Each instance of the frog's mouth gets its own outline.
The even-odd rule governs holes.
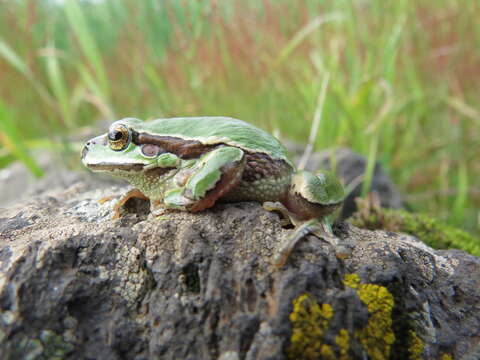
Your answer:
[[[179,169],[170,167],[166,168],[157,167],[153,168],[146,168],[145,170],[145,165],[141,164],[125,164],[103,163],[98,163],[96,164],[87,164],[87,167],[96,172],[105,172],[120,176],[133,173],[138,173],[143,172],[146,176],[150,176],[161,177],[168,173],[172,174],[172,177]]]
[[[119,170],[129,172],[138,172],[142,171],[145,165],[143,164],[124,164],[104,163],[98,163],[94,164],[86,164],[88,168],[89,168],[95,171],[108,171],[113,172],[111,171]]]

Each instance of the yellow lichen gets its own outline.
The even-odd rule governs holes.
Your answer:
[[[409,359],[412,360],[421,360],[424,349],[424,343],[420,337],[419,337],[415,331],[411,330],[409,332],[409,352],[410,356]]]
[[[347,330],[345,329],[341,329],[339,333],[340,334],[336,336],[335,341],[338,346],[340,350],[340,355],[339,360],[348,360],[349,342],[349,334]]]
[[[344,279],[344,284],[356,290],[360,300],[366,305],[370,315],[366,326],[362,329],[355,332],[355,336],[360,342],[371,359],[376,360],[388,359],[390,354],[391,347],[395,340],[395,336],[392,327],[392,319],[391,314],[394,304],[394,300],[388,289],[382,286],[373,284],[361,284],[357,274],[347,274]]]
[[[324,344],[321,347],[321,359],[330,360],[336,360],[336,358],[334,352],[331,347],[331,346]]]
[[[358,274],[353,273],[351,274],[346,274],[344,277],[343,283],[347,286],[353,288],[353,289],[357,289],[360,284],[360,278],[358,275]]]
[[[325,343],[324,336],[329,324],[329,320],[333,317],[333,308],[328,304],[318,304],[310,294],[304,294],[293,300],[293,310],[289,318],[292,324],[292,334],[287,352],[289,359],[334,359],[347,360],[350,348],[350,335],[346,329],[341,329],[334,340],[339,349],[334,349],[331,344]],[[357,274],[347,274],[344,278],[344,284],[355,290],[362,303],[367,307],[369,314],[368,322],[362,329],[355,331],[354,338],[360,342],[370,359],[381,360],[389,358],[392,345],[395,341],[395,337],[392,327],[392,311],[394,304],[393,297],[386,287],[374,284],[362,284]],[[420,338],[411,335],[411,354],[421,356],[424,348]]]
[[[444,354],[441,356],[441,360],[453,360],[453,357],[449,354]]]
[[[289,317],[292,324],[292,333],[289,346],[287,350],[288,357],[292,359],[335,359],[335,355],[331,347],[324,343],[323,335],[333,314],[333,308],[328,304],[319,305],[313,297],[309,294],[302,294],[293,301],[293,310]]]

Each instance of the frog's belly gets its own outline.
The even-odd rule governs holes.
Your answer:
[[[253,182],[248,182],[242,181],[220,200],[228,202],[253,201],[265,202],[266,201],[278,201],[282,199],[288,188],[291,176],[287,176],[273,181],[270,179],[260,180]]]
[[[244,170],[241,181],[220,200],[229,202],[250,201],[257,201],[261,202],[270,201],[278,201],[282,199],[289,188],[293,171],[292,167],[282,160],[275,160],[268,158],[263,154],[259,155],[260,154],[251,155],[247,155],[245,170]]]

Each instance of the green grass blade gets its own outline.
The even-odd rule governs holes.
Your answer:
[[[461,162],[459,167],[457,185],[457,195],[454,203],[453,210],[453,217],[457,222],[461,223],[464,216],[467,203],[468,199],[469,183],[468,176],[468,171],[465,162]]]
[[[4,41],[0,38],[0,56],[4,58],[7,62],[30,81],[42,99],[50,106],[55,107],[55,103],[41,82],[37,80],[35,76],[27,65],[19,55]]]
[[[94,37],[83,12],[81,4],[75,0],[66,0],[64,6],[67,19],[72,28],[75,35],[85,56],[88,60],[94,70],[96,79],[98,79],[99,85],[103,96],[107,99],[109,98],[109,83],[102,59],[102,56],[96,43]]]
[[[325,103],[326,94],[328,86],[330,75],[329,73],[326,73],[322,82],[320,91],[318,96],[317,103],[311,128],[311,130],[307,145],[298,165],[298,169],[304,169],[311,155],[319,129],[323,111]]]
[[[15,124],[10,111],[0,102],[0,141],[5,148],[8,149],[13,156],[24,163],[25,165],[34,176],[39,177],[43,176],[43,171],[36,162],[30,155],[27,147],[24,143]]]
[[[46,58],[46,68],[48,77],[53,93],[58,101],[63,119],[65,123],[69,128],[73,129],[75,125],[73,115],[70,98],[64,78],[62,74],[58,60],[58,54],[54,45],[50,44]]]
[[[361,196],[364,197],[367,195],[370,190],[373,177],[377,158],[378,144],[378,133],[376,133],[371,137],[370,147],[367,159],[367,164],[364,176],[364,180],[362,186]]]
[[[335,21],[339,21],[343,20],[343,15],[340,13],[332,13],[328,14],[325,14],[317,17],[297,32],[296,34],[284,48],[283,48],[275,62],[277,66],[286,60],[291,53],[310,35],[315,31],[322,25],[329,22]]]
[[[16,53],[4,40],[0,39],[0,55],[12,66],[18,71],[26,77],[30,79],[32,78],[32,74],[29,68],[23,60]]]

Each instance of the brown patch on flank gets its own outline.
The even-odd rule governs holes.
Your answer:
[[[251,182],[265,178],[280,178],[284,176],[293,169],[284,161],[277,159],[272,159],[269,155],[262,153],[250,153],[245,155],[246,159],[246,164],[244,172],[242,178],[243,181]]]

